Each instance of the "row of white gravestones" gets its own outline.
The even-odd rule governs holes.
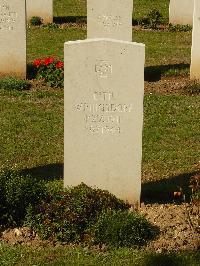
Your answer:
[[[200,2],[199,0],[195,0],[195,4],[193,20],[193,24],[192,43],[192,49],[191,64],[190,73],[191,79],[196,79],[200,80]]]
[[[45,23],[52,23],[53,21],[53,0],[26,0],[27,19],[29,21],[33,16],[37,16],[42,18],[44,24]]]
[[[132,0],[108,0],[104,1],[94,0],[88,0],[88,37],[93,38],[82,41],[66,42],[64,47],[65,69],[65,113],[64,122],[65,126],[64,139],[64,186],[77,185],[82,182],[90,186],[108,190],[118,197],[132,204],[139,203],[141,190],[142,133],[143,115],[144,71],[145,48],[143,44],[134,43],[130,42],[132,27],[130,21],[130,14],[132,14]]]
[[[192,25],[193,23],[193,16],[194,4],[194,0],[170,0],[169,13],[169,23],[173,24],[188,25],[186,24]]]

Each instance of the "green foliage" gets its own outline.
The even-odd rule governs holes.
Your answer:
[[[43,23],[42,28],[49,29],[58,29],[59,27],[59,25],[55,23],[46,23],[48,24],[44,24]]]
[[[164,72],[162,76],[164,77],[179,76],[187,76],[189,73],[189,68],[179,68],[173,67]]]
[[[147,16],[139,20],[139,24],[145,27],[151,28],[154,29],[158,28],[159,25],[162,24],[163,17],[161,13],[156,9],[152,9],[147,15]]]
[[[123,247],[140,246],[144,244],[149,240],[153,239],[156,235],[156,231],[148,221],[144,217],[139,214],[135,212],[121,211],[115,212],[105,212],[99,217],[98,221],[95,225],[94,232],[94,240],[96,244],[104,244],[115,247]]]
[[[20,176],[17,172],[11,171],[1,171],[0,174],[0,225],[9,226],[16,225],[20,225],[23,221],[25,217],[27,208],[30,205],[37,205],[40,201],[46,197],[46,188],[44,182],[35,178],[28,176]]]
[[[184,92],[190,95],[200,95],[200,82],[197,80],[193,80],[195,81],[190,81],[183,89]]]
[[[35,59],[33,63],[33,64],[37,70],[36,78],[43,80],[46,83],[51,87],[53,87],[60,88],[64,86],[64,65],[62,61],[55,60],[53,57],[48,57],[44,59]]]
[[[42,202],[39,206],[31,207],[29,210],[27,217],[27,224],[33,228],[43,239],[55,239],[64,242],[77,242],[82,240],[88,228],[96,221],[98,216],[104,211],[109,210],[114,210],[127,209],[129,206],[108,192],[97,189],[93,189],[83,184],[80,185],[62,192],[55,193]]]
[[[30,83],[28,81],[19,79],[12,77],[7,77],[0,79],[0,89],[7,90],[18,90],[20,91],[28,89],[30,87]]]
[[[42,21],[41,17],[37,16],[33,16],[32,18],[31,16],[30,22],[29,20],[30,25],[34,26],[38,26],[42,25]]]
[[[169,24],[169,31],[174,32],[184,32],[191,31],[192,30],[192,26],[190,25],[178,25],[180,24],[175,25]]]

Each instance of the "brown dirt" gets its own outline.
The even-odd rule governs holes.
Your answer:
[[[185,94],[184,90],[183,89],[190,81],[189,77],[185,76],[177,76],[173,77],[170,77],[162,78],[158,81],[152,82],[145,81],[145,92],[151,94],[151,93],[168,94]]]
[[[148,220],[157,227],[160,233],[157,239],[149,243],[147,249],[153,250],[158,252],[169,251],[195,250],[197,250],[200,248],[200,226],[199,215],[200,211],[199,206],[186,204],[186,203],[178,205],[172,204],[164,204],[142,205],[140,211],[140,212],[145,215],[147,220]]]

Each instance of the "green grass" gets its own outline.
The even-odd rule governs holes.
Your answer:
[[[163,31],[137,31],[133,33],[133,41],[144,43],[146,46],[146,66],[161,65],[170,65],[183,63],[188,64],[190,63],[191,41],[191,32],[176,32],[178,33]],[[55,56],[63,59],[64,53],[64,42],[67,41],[81,39],[86,39],[86,29],[77,29],[73,27],[72,28],[62,29],[33,28],[28,30],[28,61],[29,63],[35,59],[35,58],[49,56]]]
[[[87,13],[86,0],[55,0],[54,3],[54,15],[55,17],[62,16],[86,16]],[[148,14],[151,10],[155,8],[158,9],[163,16],[165,22],[168,22],[168,20],[169,0],[161,0],[163,1],[157,0],[134,0],[134,11],[133,18],[136,19],[142,18]]]
[[[38,165],[42,165],[63,162],[63,91],[56,90],[49,92],[10,92],[0,91],[0,145],[2,149],[0,156],[1,165],[11,168],[15,165],[19,169],[34,167]],[[186,96],[170,96],[150,95],[145,97],[145,111],[143,149],[143,165],[145,176],[150,174],[161,179],[165,177],[194,170],[194,165],[198,162],[199,156],[199,115],[199,96],[192,97]]]
[[[124,249],[112,250],[108,252],[99,252],[91,251],[87,249],[77,248],[69,248],[65,247],[53,248],[49,247],[36,248],[32,248],[20,246],[10,247],[6,245],[0,245],[0,265],[3,266],[13,265],[20,266],[24,265],[29,266],[38,265],[36,266],[51,265],[58,266],[65,265],[69,266],[78,265],[88,265],[92,266],[99,265],[105,266],[106,265],[116,265],[123,266],[127,265],[144,266],[181,266],[185,265],[192,266],[198,266],[199,262],[200,256],[198,252],[186,252],[178,254],[177,253],[165,254],[155,254],[148,252],[144,252],[131,249]]]
[[[15,167],[20,168],[32,167],[38,165],[43,165],[60,161],[63,161],[63,92],[58,91],[56,92],[31,92],[17,93],[1,92],[0,101],[0,141],[1,145],[0,162],[0,169],[2,166],[11,168]]]

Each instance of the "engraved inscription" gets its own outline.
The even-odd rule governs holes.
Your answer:
[[[0,30],[10,31],[14,30],[15,23],[18,16],[17,12],[11,10],[9,5],[5,3],[4,4],[0,4]]]
[[[86,130],[93,134],[121,134],[121,113],[130,113],[133,109],[133,105],[130,103],[117,103],[113,101],[116,99],[113,92],[109,90],[106,91],[95,91],[93,94],[93,102],[91,101],[90,103],[84,102],[79,103],[74,106],[74,110],[81,113],[84,113],[84,117],[85,127]]]
[[[106,78],[110,76],[112,73],[112,65],[109,61],[105,60],[100,60],[96,63],[95,67],[95,71],[98,77],[102,78]]]
[[[105,15],[101,15],[99,16],[98,17],[98,22],[106,28],[109,27],[117,27],[121,25],[122,25],[122,20],[121,16]]]

